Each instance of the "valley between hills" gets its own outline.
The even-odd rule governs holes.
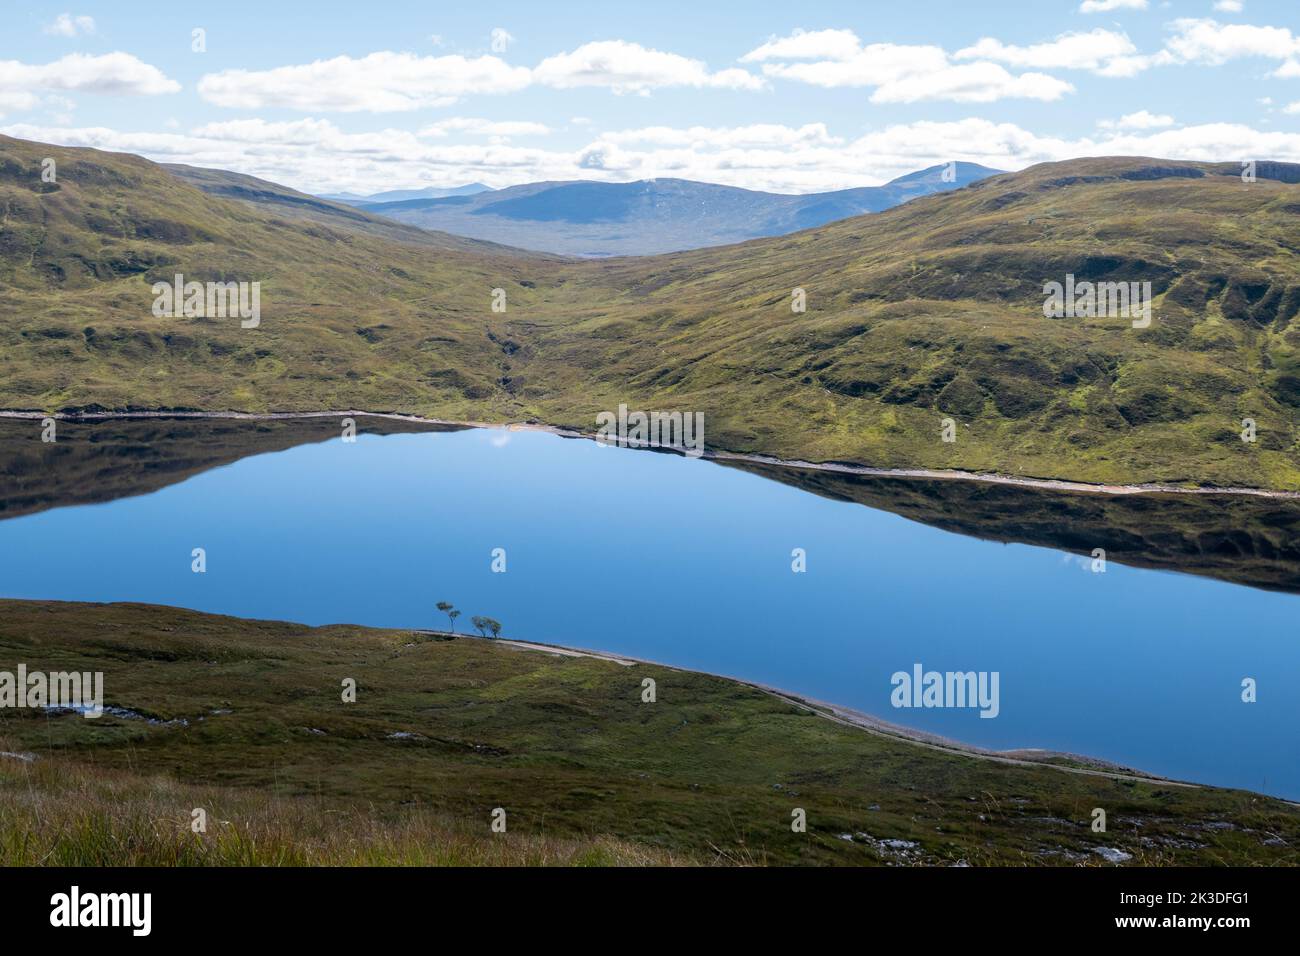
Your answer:
[[[133,156],[0,139],[0,407],[25,411],[128,410],[287,411],[354,408],[458,421],[533,422],[590,433],[598,412],[619,407],[702,411],[710,449],[818,463],[971,471],[1099,483],[1300,489],[1300,184],[1300,166],[1261,162],[1257,182],[1242,182],[1239,166],[1136,158],[1087,159],[1041,165],[790,235],[668,255],[591,261],[534,253],[423,230],[247,177],[216,171],[179,171]],[[149,286],[179,274],[196,281],[260,281],[263,319],[258,329],[241,329],[238,320],[156,318]],[[1043,285],[1070,275],[1085,281],[1151,282],[1154,322],[1138,330],[1125,318],[1044,318]],[[58,183],[41,182],[41,159],[58,160]],[[790,310],[795,289],[806,292],[806,312]],[[954,421],[956,441],[940,440],[944,418]],[[1247,418],[1257,425],[1256,441],[1240,438]],[[491,309],[496,289],[504,290],[505,311]]]

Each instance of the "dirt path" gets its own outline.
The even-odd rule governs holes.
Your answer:
[[[861,476],[913,479],[971,481],[1037,489],[1108,495],[1161,494],[1250,496],[1274,499],[1300,500],[1300,491],[1242,487],[1205,487],[1151,483],[1129,484],[1100,484],[1061,479],[1013,476],[987,472],[916,468],[885,468],[844,463],[823,463],[783,459],[770,456],[707,449],[702,457],[712,460],[726,460]],[[0,410],[0,418],[38,420],[48,417],[66,421],[95,421],[163,418],[267,421],[312,418],[375,418],[424,424],[478,428],[540,431],[565,437],[597,440],[596,434],[536,423],[503,423],[445,420],[399,413],[356,410],[254,413],[239,412],[153,411],[76,413],[47,413],[24,410]]]

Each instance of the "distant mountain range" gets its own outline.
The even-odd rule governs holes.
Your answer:
[[[445,188],[429,187],[421,189],[392,190],[368,195],[361,195],[352,193],[320,194],[320,198],[327,199],[351,205],[359,205],[423,199],[438,199],[448,197],[473,195],[480,192],[491,191],[491,187],[478,183],[472,183],[459,187]]]
[[[949,182],[945,178],[946,164],[905,175],[884,185],[801,195],[778,194],[678,179],[654,179],[621,184],[583,181],[534,183],[492,191],[476,183],[444,196],[397,197],[400,191],[376,195],[370,203],[347,201],[369,212],[423,228],[537,251],[592,257],[653,254],[722,245],[790,233],[861,214],[879,212],[925,194],[955,189],[1001,172],[977,164],[955,162]]]

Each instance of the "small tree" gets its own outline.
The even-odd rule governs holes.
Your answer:
[[[471,622],[474,628],[479,631],[481,637],[486,637],[489,619],[482,616],[475,615],[471,618]]]
[[[448,616],[450,623],[451,633],[455,634],[455,620],[461,615],[460,611],[455,609],[453,605],[447,602],[443,601],[437,603],[436,608]]]
[[[489,617],[486,617],[482,619],[486,628],[492,632],[492,636],[494,639],[499,637],[502,625],[499,621]]]

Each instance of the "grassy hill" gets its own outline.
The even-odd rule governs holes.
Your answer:
[[[400,862],[698,862],[805,864],[1103,864],[1102,848],[1129,854],[1133,864],[1296,864],[1300,811],[1282,801],[1244,792],[1080,772],[1040,763],[1000,762],[848,726],[746,684],[665,667],[559,655],[499,642],[342,625],[322,628],[230,618],[162,607],[0,601],[0,659],[6,668],[103,671],[106,703],[122,710],[96,718],[11,708],[0,710],[0,864]],[[209,833],[199,838],[187,830],[194,806],[208,809]],[[491,813],[506,809],[507,834],[490,832]],[[357,681],[356,703],[341,702],[343,679]],[[1095,807],[1107,812],[1107,832],[1090,830]],[[642,680],[656,680],[656,702],[642,703]],[[790,829],[795,808],[807,812],[807,833]]]
[[[482,319],[491,289],[502,283],[523,291],[525,259],[490,245],[417,230],[268,184],[220,173],[202,177],[219,195],[203,191],[157,165],[133,156],[39,146],[0,137],[0,341],[0,405],[32,408],[100,404],[110,407],[264,408],[285,405],[442,405],[468,415],[494,394],[496,346],[483,335]],[[170,280],[177,272],[194,281],[260,281],[264,321],[258,330],[241,329],[238,320],[155,318],[151,283]],[[57,161],[58,183],[41,183],[39,173],[42,156]]]
[[[592,261],[557,259],[400,227],[264,195],[203,190],[140,158],[0,140],[0,406],[43,410],[84,406],[266,410],[362,407],[462,420],[537,420],[591,431],[598,413],[618,407],[704,411],[709,446],[806,460],[972,469],[1103,482],[1155,481],[1300,489],[1300,258],[1300,167],[1263,163],[1256,183],[1242,183],[1237,166],[1126,158],[1051,163],[794,235],[666,256]],[[263,282],[263,326],[246,331],[230,320],[153,318],[149,283],[174,275]],[[1134,330],[1128,318],[1044,319],[1042,286],[1069,274],[1088,280],[1150,281],[1156,296],[1152,327]],[[39,181],[40,160],[49,154],[60,161],[57,188]],[[956,443],[939,440],[944,417],[958,422]],[[1243,418],[1257,421],[1258,441],[1240,441]],[[795,287],[807,290],[807,312],[790,311]],[[506,290],[507,310],[491,311],[494,288]]]
[[[525,366],[518,391],[554,415],[578,398],[557,399],[557,383],[570,384],[598,408],[625,399],[633,408],[705,408],[711,444],[796,458],[952,467],[1099,481],[1157,480],[1300,488],[1297,452],[1297,349],[1300,345],[1300,186],[1274,178],[1244,185],[1233,168],[1150,160],[1102,159],[1046,165],[792,236],[647,260],[619,260],[580,270],[537,311],[546,317],[561,301],[595,300],[586,310],[525,325],[536,372]],[[1088,280],[1151,281],[1156,298],[1151,328],[1134,330],[1129,319],[1044,319],[1042,285],[1069,274]],[[1245,417],[1257,420],[1260,439],[1249,445],[1238,437]],[[808,313],[791,315],[791,288],[807,290]],[[959,422],[956,444],[940,442],[941,418]],[[1300,167],[1261,168],[1261,173],[1294,179]]]

